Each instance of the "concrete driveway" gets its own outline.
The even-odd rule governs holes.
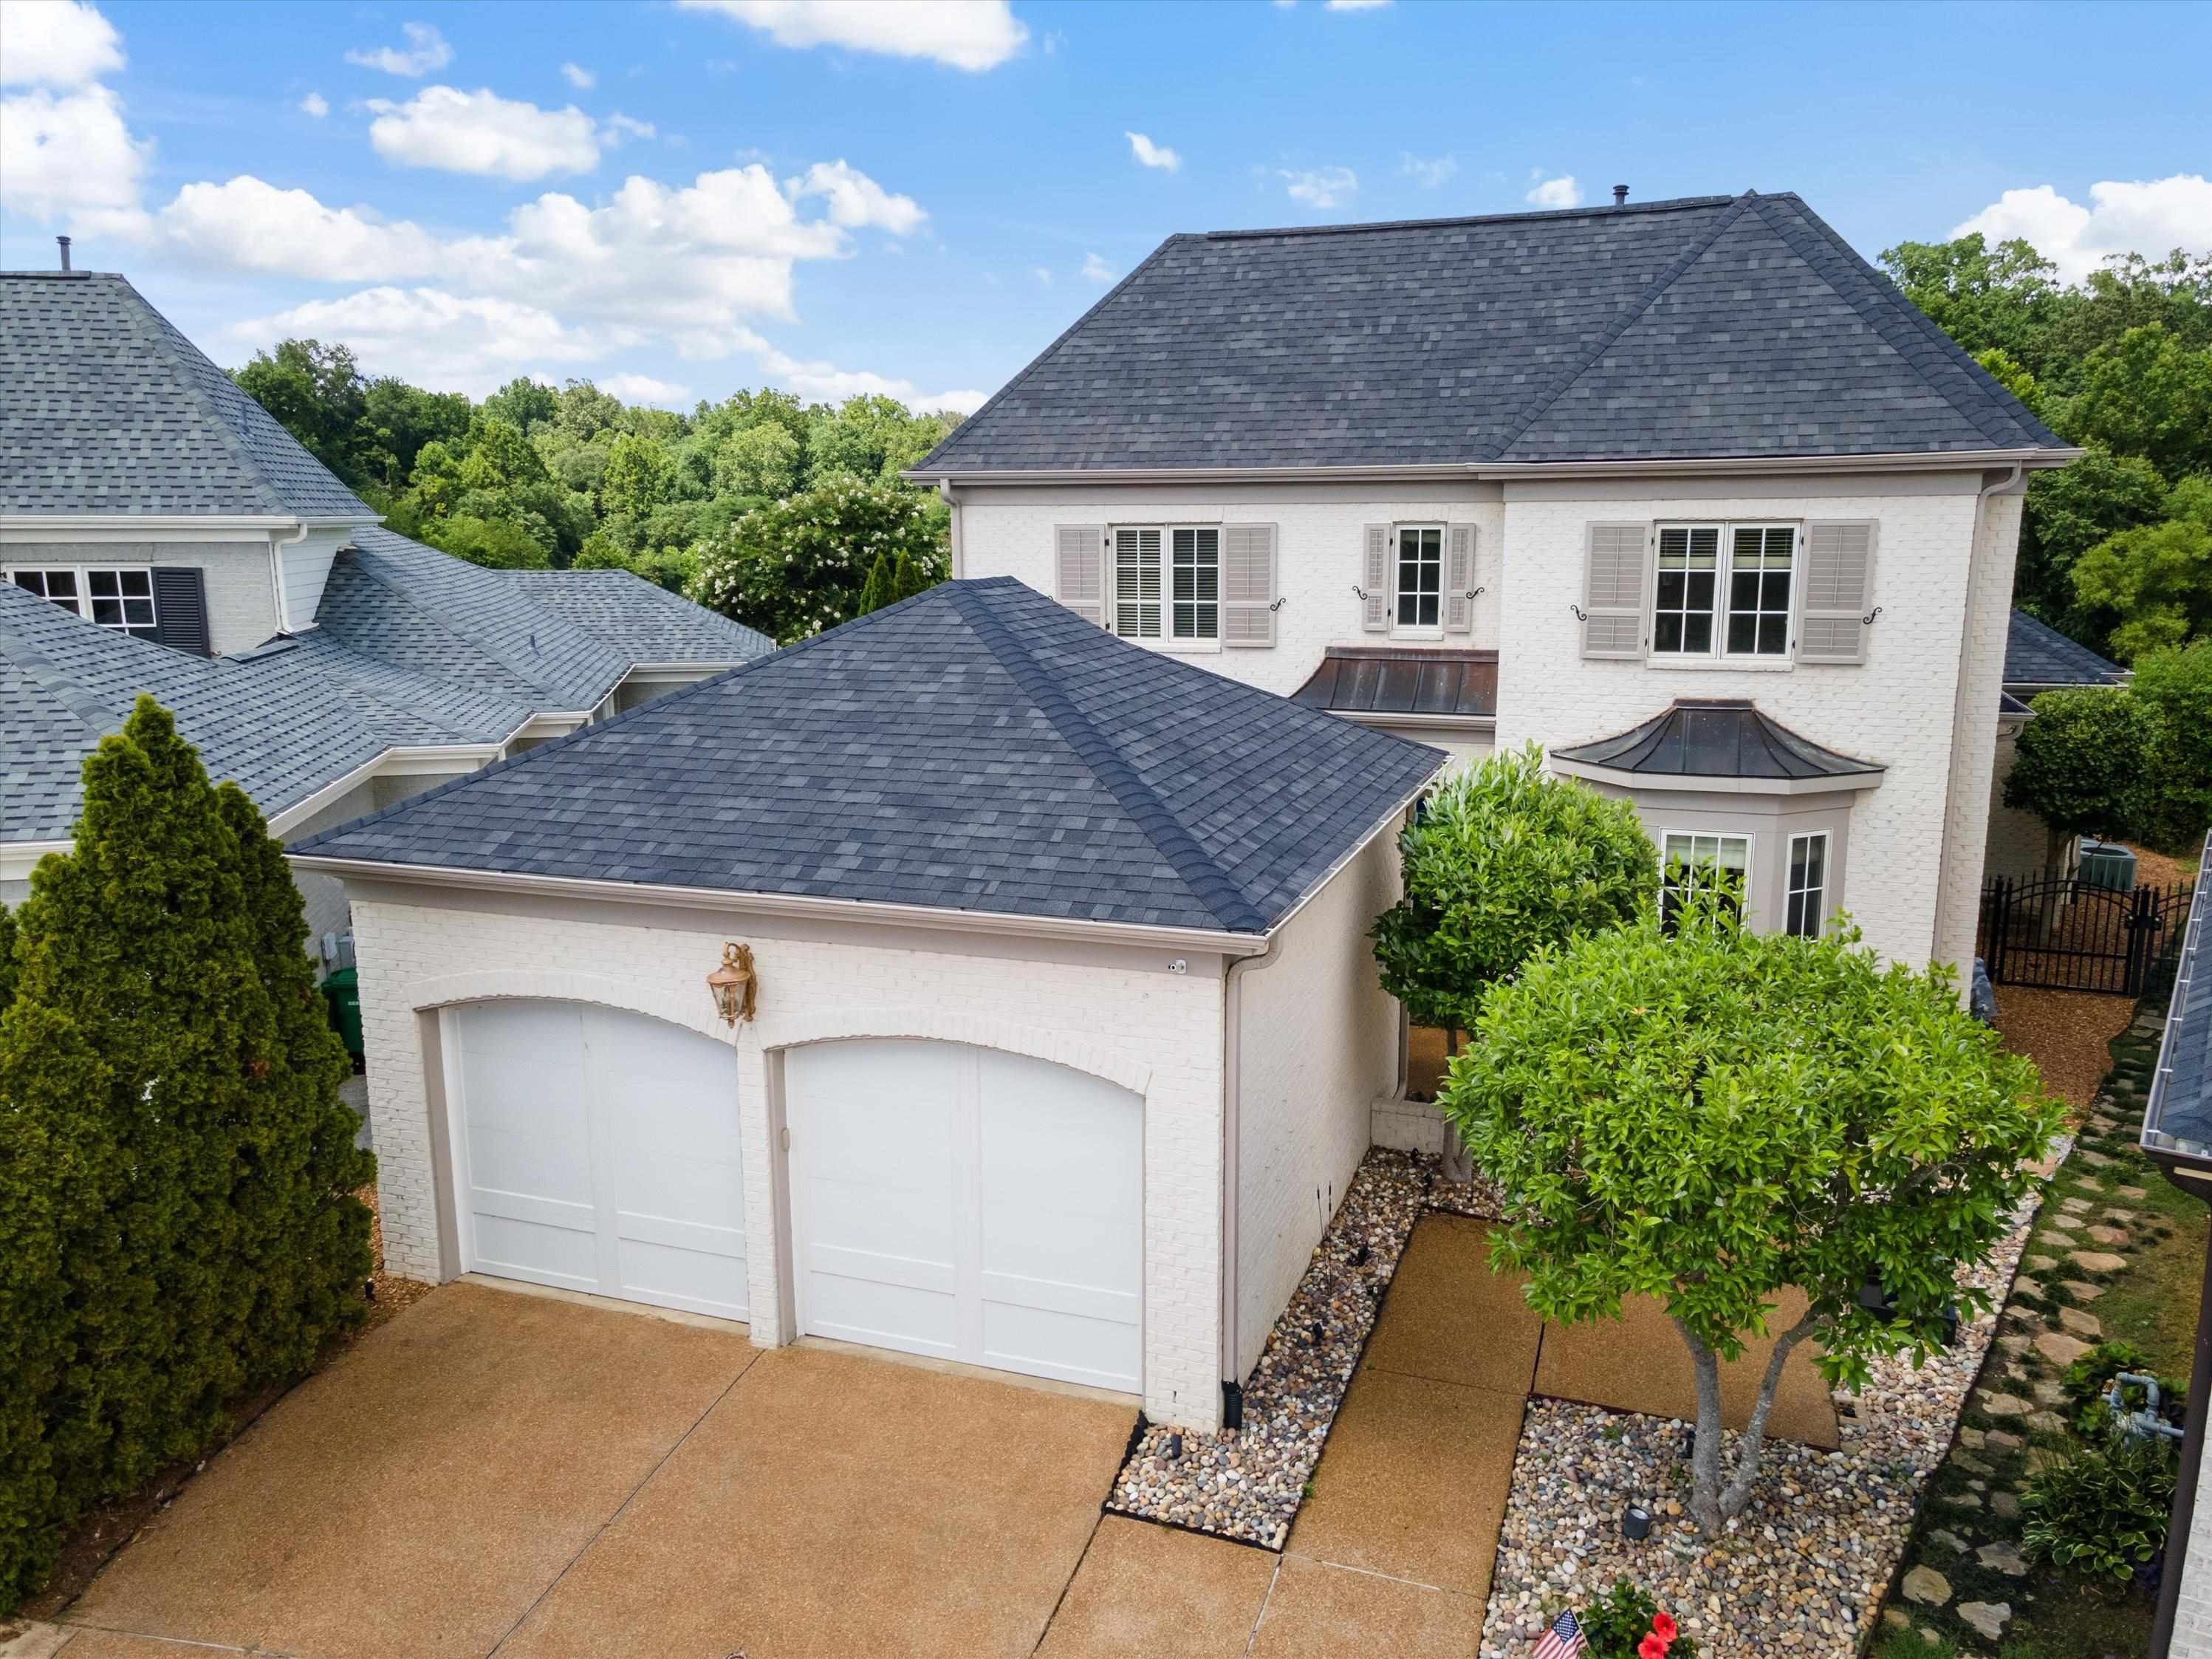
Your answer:
[[[655,1659],[1030,1653],[1089,1544],[1135,1417],[1128,1407],[811,1347],[761,1352],[739,1334],[463,1283],[431,1295],[294,1391],[210,1464],[63,1616],[65,1659],[171,1659],[203,1647],[319,1659],[653,1655]]]

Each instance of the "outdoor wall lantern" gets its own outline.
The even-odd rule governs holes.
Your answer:
[[[733,942],[724,945],[722,963],[706,977],[718,1010],[726,1023],[732,1027],[741,1019],[750,1021],[756,1016],[757,982],[752,953],[748,945]]]

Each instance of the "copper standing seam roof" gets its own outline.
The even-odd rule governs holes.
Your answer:
[[[1498,653],[1495,650],[1377,647],[1329,647],[1314,673],[1292,696],[1293,702],[1342,715],[1410,715],[1444,720],[1490,720],[1496,715]]]
[[[1844,755],[1808,740],[1759,712],[1748,699],[1679,700],[1650,719],[1617,736],[1553,751],[1557,758],[1630,774],[1780,780],[1875,775],[1887,769],[1882,764]]]

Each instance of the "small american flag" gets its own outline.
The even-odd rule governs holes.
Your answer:
[[[1585,1652],[1586,1642],[1578,1622],[1571,1612],[1563,1612],[1554,1624],[1540,1640],[1531,1656],[1531,1659],[1577,1659]]]

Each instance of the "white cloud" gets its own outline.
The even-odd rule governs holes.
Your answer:
[[[1052,286],[1054,282],[1053,274],[1048,268],[1041,266],[1030,267],[1030,275],[1039,285],[1048,288]]]
[[[2100,181],[2089,187],[2091,206],[2084,207],[2063,196],[2049,185],[2004,191],[1998,201],[1952,228],[1953,238],[1979,231],[1990,242],[2022,237],[2057,266],[2062,279],[2075,283],[2097,269],[2106,254],[2133,251],[2157,258],[2179,246],[2195,253],[2212,252],[2212,182],[2197,174],[2177,174],[2161,179],[2130,182]]]
[[[696,401],[690,387],[641,374],[626,372],[599,376],[596,382],[599,388],[627,403],[678,406]]]
[[[1359,11],[1381,9],[1392,3],[1392,0],[1325,0],[1325,9],[1334,11]]]
[[[896,398],[919,410],[954,410],[963,415],[971,414],[988,399],[988,393],[966,389],[925,394],[915,382],[866,371],[842,370],[828,362],[794,359],[764,341],[755,340],[751,349],[763,370],[787,388],[810,398],[837,403],[854,396],[881,395]]]
[[[1005,0],[677,0],[683,9],[720,13],[764,33],[781,46],[793,48],[830,46],[899,57],[926,58],[971,72],[992,69],[1012,57],[1028,36],[1028,28],[1016,18]]]
[[[588,90],[595,87],[598,76],[595,73],[573,62],[563,62],[560,71],[571,86],[580,90]]]
[[[841,158],[834,162],[815,162],[804,175],[786,181],[785,190],[794,203],[817,198],[827,199],[829,222],[845,228],[878,228],[896,235],[906,235],[918,228],[927,215],[911,198],[890,192]]]
[[[0,85],[42,85],[63,90],[78,87],[125,66],[118,33],[94,7],[80,0],[0,0]]]
[[[410,78],[418,78],[452,62],[453,49],[435,27],[412,21],[403,24],[403,32],[410,44],[404,50],[390,46],[349,50],[344,56],[349,63]]]
[[[332,300],[318,300],[234,325],[229,332],[242,346],[265,347],[286,337],[343,339],[375,373],[397,374],[429,389],[483,395],[518,374],[591,362],[636,340],[619,334],[598,335],[566,326],[554,314],[539,307],[504,299],[458,295],[436,288],[378,286]]]
[[[1182,160],[1176,151],[1166,146],[1156,145],[1149,137],[1140,132],[1128,131],[1124,134],[1129,142],[1134,159],[1143,167],[1172,172],[1179,170]]]
[[[187,184],[169,204],[148,217],[143,240],[159,251],[216,269],[286,275],[325,281],[375,281],[435,273],[447,252],[440,240],[411,222],[382,222],[358,208],[329,208],[304,189],[281,190],[248,174],[222,183]]]
[[[1097,252],[1089,252],[1081,268],[1081,275],[1086,279],[1096,283],[1107,283],[1113,282],[1116,274],[1112,267]]]
[[[1423,159],[1406,152],[1401,158],[1401,173],[1414,179],[1425,188],[1437,189],[1456,174],[1459,167],[1455,159],[1449,155],[1433,159]]]
[[[1352,169],[1340,165],[1302,171],[1279,170],[1279,176],[1287,181],[1288,193],[1292,199],[1316,210],[1330,210],[1348,202],[1358,190],[1358,178]]]
[[[1579,206],[1583,199],[1580,186],[1572,174],[1545,179],[1540,168],[1530,175],[1539,180],[1526,192],[1525,200],[1534,206],[1548,209],[1568,209]]]
[[[125,124],[120,99],[108,88],[95,84],[59,94],[41,86],[0,100],[0,198],[10,210],[48,221],[67,217],[91,229],[127,227],[137,210],[143,175],[152,146],[132,139]]]
[[[599,133],[599,141],[610,149],[617,148],[629,140],[650,141],[658,135],[653,123],[635,119],[617,112],[609,117]]]
[[[369,129],[372,144],[380,156],[399,164],[527,182],[555,173],[585,173],[598,166],[599,135],[592,119],[572,105],[557,112],[500,97],[487,88],[471,93],[446,85],[432,85],[404,104],[372,99],[367,106],[377,114]]]
[[[317,119],[322,119],[329,114],[331,106],[327,100],[318,92],[311,91],[299,101],[298,107],[301,112]]]

